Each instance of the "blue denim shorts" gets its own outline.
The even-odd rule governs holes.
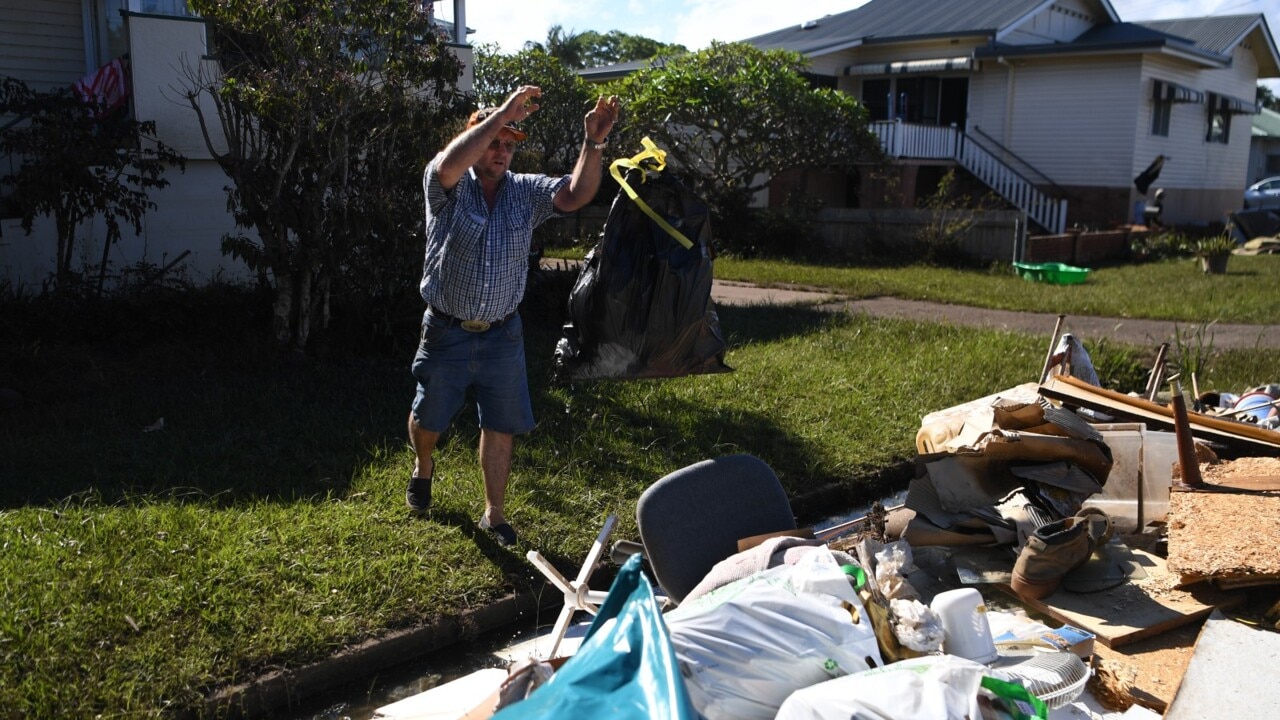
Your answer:
[[[522,321],[518,314],[484,332],[470,332],[457,325],[429,313],[424,315],[420,343],[412,365],[412,372],[418,383],[412,412],[420,427],[431,432],[444,432],[467,399],[468,389],[474,393],[481,428],[509,434],[522,434],[533,430],[534,422],[527,377]]]

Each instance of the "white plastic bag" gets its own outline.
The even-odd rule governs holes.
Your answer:
[[[826,547],[811,552],[798,564],[774,567],[725,586],[667,613],[665,617],[680,669],[696,709],[709,720],[725,719],[772,719],[783,701],[798,689],[883,664],[871,623],[847,576],[841,570]]]
[[[851,717],[860,720],[962,720],[982,717],[978,697],[983,676],[990,671],[986,666],[954,656],[938,655],[903,660],[883,667],[828,681],[793,693],[782,705],[776,715],[777,720],[846,720]]]

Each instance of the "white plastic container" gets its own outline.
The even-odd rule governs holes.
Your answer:
[[[1096,426],[1113,454],[1113,465],[1102,491],[1085,501],[1084,505],[1099,508],[1110,516],[1117,530],[1128,533],[1138,528],[1140,513],[1142,526],[1164,518],[1167,513],[1173,464],[1177,462],[1176,434],[1169,432],[1148,430],[1140,423],[1117,423]],[[1139,507],[1139,493],[1141,489],[1141,503]]]
[[[962,588],[938,593],[929,607],[939,616],[945,633],[943,652],[981,663],[995,662],[999,655],[994,643],[987,615],[987,609],[980,593],[975,588]]]

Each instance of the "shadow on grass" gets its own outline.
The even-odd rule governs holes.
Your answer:
[[[222,291],[168,296],[96,310],[90,317],[57,305],[8,324],[18,342],[0,351],[0,387],[17,388],[22,402],[0,411],[0,507],[87,502],[111,504],[168,500],[230,506],[269,499],[286,502],[346,493],[353,478],[405,449],[404,421],[415,386],[408,369],[412,351],[393,353],[357,340],[328,339],[338,346],[321,360],[279,354],[268,340],[269,317],[255,293]],[[663,412],[695,419],[688,433],[662,447],[653,467],[676,467],[743,448],[770,458],[807,458],[815,450],[788,436],[762,412],[727,418],[709,409],[688,405]],[[554,347],[560,336],[573,273],[554,273],[550,280],[533,284],[525,304],[530,381],[540,425],[536,442],[572,437],[581,418],[567,417],[551,383]],[[734,347],[814,332],[832,319],[825,313],[804,307],[718,307],[731,367]],[[663,419],[640,407],[614,406],[629,443],[643,448],[672,435],[661,430]],[[443,442],[477,443],[473,409],[462,412]],[[603,381],[567,390],[607,400],[615,383],[648,381]],[[644,478],[648,468],[608,466],[608,472]],[[419,308],[407,307],[394,326],[412,327]],[[795,459],[796,467],[778,467],[780,476],[797,476],[805,468]]]

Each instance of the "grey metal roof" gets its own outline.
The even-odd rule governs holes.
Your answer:
[[[858,42],[898,41],[939,36],[993,35],[1041,7],[1051,4],[1050,0],[910,0],[873,0],[852,10],[798,23],[790,27],[746,39],[751,44],[762,49],[782,48],[805,53],[811,53],[839,46],[849,46]]]
[[[1194,18],[1160,21],[1147,21],[1136,24],[1176,37],[1185,38],[1193,43],[1198,49],[1221,56],[1229,57],[1235,48],[1259,21],[1260,14]]]
[[[1255,137],[1263,137],[1280,139],[1280,113],[1263,107],[1260,112],[1252,117],[1252,135]]]

